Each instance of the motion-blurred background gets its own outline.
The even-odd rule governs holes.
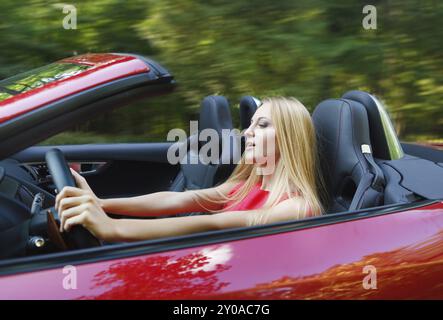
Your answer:
[[[164,141],[170,128],[188,128],[190,120],[195,120],[200,101],[209,94],[222,94],[229,98],[236,119],[239,97],[251,94],[260,97],[271,95],[288,95],[298,97],[311,111],[323,99],[341,96],[346,90],[357,89],[366,90],[379,96],[386,104],[400,138],[405,141],[443,141],[443,2],[436,0],[394,0],[374,1],[338,0],[278,0],[233,1],[211,0],[120,0],[66,1],[77,8],[77,30],[64,30],[62,23],[64,16],[61,2],[35,1],[0,0],[0,79],[74,55],[92,52],[129,52],[150,56],[163,64],[174,74],[179,85],[175,93],[117,110],[50,139],[44,143],[64,143]],[[361,10],[369,3],[377,8],[377,30],[365,30],[361,24],[365,16]]]

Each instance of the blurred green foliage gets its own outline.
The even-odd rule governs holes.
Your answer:
[[[377,30],[365,30],[362,26],[364,1],[346,0],[331,1],[321,0],[257,0],[253,1],[191,0],[133,0],[129,1],[103,0],[68,2],[77,8],[77,30],[65,30],[62,26],[63,17],[62,4],[49,1],[23,1],[1,0],[0,7],[0,79],[73,55],[91,52],[129,52],[150,56],[165,65],[175,76],[179,84],[177,91],[171,95],[124,108],[77,127],[74,134],[63,134],[50,139],[49,143],[60,143],[165,140],[167,131],[174,127],[187,128],[189,119],[195,119],[200,101],[208,94],[226,95],[235,106],[242,95],[251,94],[261,97],[271,95],[289,95],[297,97],[311,110],[323,99],[340,96],[346,91],[353,89],[366,90],[382,98],[387,106],[401,140],[443,139],[443,27],[443,2],[432,0],[388,0],[370,2],[377,7]]]

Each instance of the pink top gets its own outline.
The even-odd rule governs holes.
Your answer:
[[[254,186],[250,192],[244,199],[234,206],[229,208],[232,202],[228,202],[223,208],[231,211],[242,211],[249,210],[258,209],[262,207],[266,201],[269,195],[269,191],[263,190],[259,187],[261,187],[260,182]],[[234,187],[230,192],[229,195],[231,195],[239,190],[244,183],[245,182],[241,182]],[[286,195],[282,197],[281,202],[289,198]],[[311,216],[312,213],[311,210],[308,210],[307,216]]]
[[[228,208],[229,211],[239,211],[256,209],[261,208],[266,201],[270,192],[265,190],[260,189],[260,184],[256,184],[247,196],[243,200],[234,206],[229,208],[232,202],[227,203],[223,208]],[[236,192],[237,192],[239,188],[243,185],[243,181],[234,187],[230,192],[229,195],[231,195]]]

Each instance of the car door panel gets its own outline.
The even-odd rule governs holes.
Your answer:
[[[186,248],[112,259],[83,264],[74,264],[76,275],[76,289],[66,289],[67,266],[60,266],[52,269],[0,277],[0,298],[6,299],[23,298],[56,299],[274,299],[406,299],[443,298],[443,204],[439,202],[428,206],[401,212],[363,217],[359,219],[330,224],[305,227],[295,230]],[[31,290],[45,286],[45,290]]]

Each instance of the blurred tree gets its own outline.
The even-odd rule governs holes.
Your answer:
[[[332,2],[324,0],[303,1],[283,0],[278,2],[267,0],[240,2],[217,0],[145,0],[123,1],[113,0],[77,1],[73,3],[78,10],[77,30],[63,30],[62,25],[62,5],[38,0],[18,4],[10,0],[0,2],[0,78],[71,55],[89,52],[131,52],[151,56],[167,66],[176,77],[180,86],[175,94],[129,107],[82,126],[78,130],[105,134],[109,136],[119,134],[126,139],[142,139],[148,136],[155,140],[164,140],[168,130],[173,127],[187,127],[187,121],[196,116],[197,107],[204,96],[216,93],[226,95],[235,106],[241,95],[250,94],[261,96],[280,94],[297,96],[311,111],[322,99],[341,96],[346,90],[357,89],[367,90],[381,97],[387,104],[401,138],[406,140],[443,138],[443,76],[441,72],[443,65],[442,43],[443,29],[439,27],[443,17],[443,3],[430,0],[378,0],[371,3],[377,7],[377,30],[365,30],[362,25],[364,1],[342,0]]]

